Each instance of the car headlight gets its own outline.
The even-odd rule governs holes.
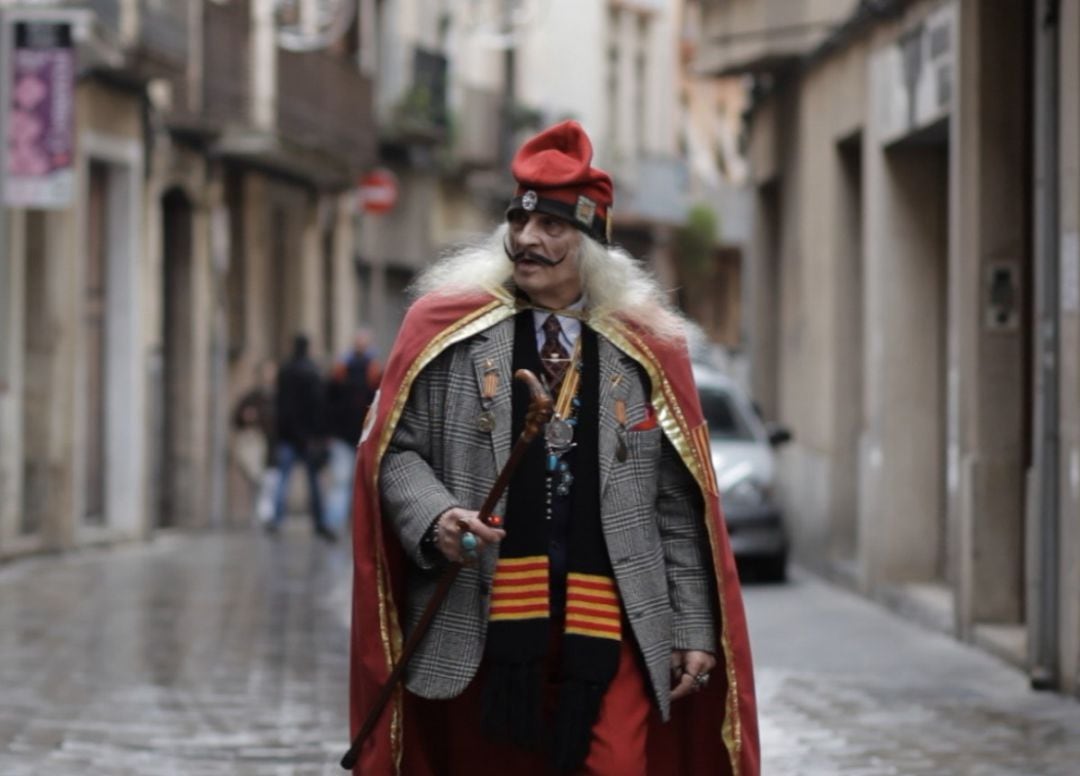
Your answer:
[[[728,485],[723,492],[723,499],[729,503],[747,506],[763,506],[768,500],[770,495],[767,488],[754,477],[744,477]]]

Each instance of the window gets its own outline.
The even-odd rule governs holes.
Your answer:
[[[707,422],[712,437],[730,441],[756,441],[750,425],[729,393],[725,390],[717,388],[701,388],[699,392],[704,416]]]

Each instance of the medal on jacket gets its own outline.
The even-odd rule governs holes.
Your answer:
[[[615,401],[615,413],[618,424],[616,451],[615,450],[616,459],[621,463],[626,461],[628,457],[628,450],[626,440],[626,406],[624,400],[620,399]]]
[[[580,381],[580,367],[581,337],[578,338],[571,360],[571,365],[563,379],[559,394],[556,400],[552,418],[547,424],[545,430],[545,440],[550,452],[561,456],[573,446],[574,432],[574,422],[571,415]]]
[[[573,443],[574,434],[572,425],[568,421],[561,418],[553,417],[546,427],[545,438],[549,447],[556,451],[562,452],[568,450]]]
[[[496,397],[499,379],[498,372],[492,360],[488,359],[484,362],[485,370],[483,380],[482,399],[485,406]],[[488,409],[484,409],[477,418],[477,429],[484,433],[492,433],[496,426],[495,415]]]

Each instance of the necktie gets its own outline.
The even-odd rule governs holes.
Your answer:
[[[570,358],[561,340],[562,329],[557,317],[551,313],[544,322],[542,327],[546,338],[540,350],[540,356],[550,381],[550,390],[555,393],[569,365]]]

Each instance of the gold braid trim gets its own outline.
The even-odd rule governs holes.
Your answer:
[[[714,513],[715,476],[708,457],[704,457],[695,444],[693,433],[675,397],[675,392],[655,355],[641,337],[624,324],[609,316],[590,320],[589,325],[642,367],[650,377],[652,388],[652,403],[663,431],[696,481],[702,492],[707,511],[705,520],[719,588],[724,578],[718,562],[718,545],[714,530],[717,517]],[[741,721],[739,716],[738,687],[723,590],[719,589],[719,604],[721,612],[721,644],[724,654],[727,679],[726,712],[722,727],[722,734],[734,776],[740,775]]]
[[[433,337],[410,367],[400,385],[379,439],[371,477],[372,493],[378,494],[380,465],[402,414],[413,384],[422,370],[447,348],[501,322],[516,313],[512,306],[507,306],[504,299],[498,298],[461,318]],[[382,551],[376,551],[376,577],[378,581],[380,635],[389,670],[397,661],[402,651],[402,632],[390,590],[389,572]],[[402,727],[403,703],[403,691],[400,685],[394,695],[391,725],[391,755],[395,765],[395,771],[400,774],[403,751]]]

